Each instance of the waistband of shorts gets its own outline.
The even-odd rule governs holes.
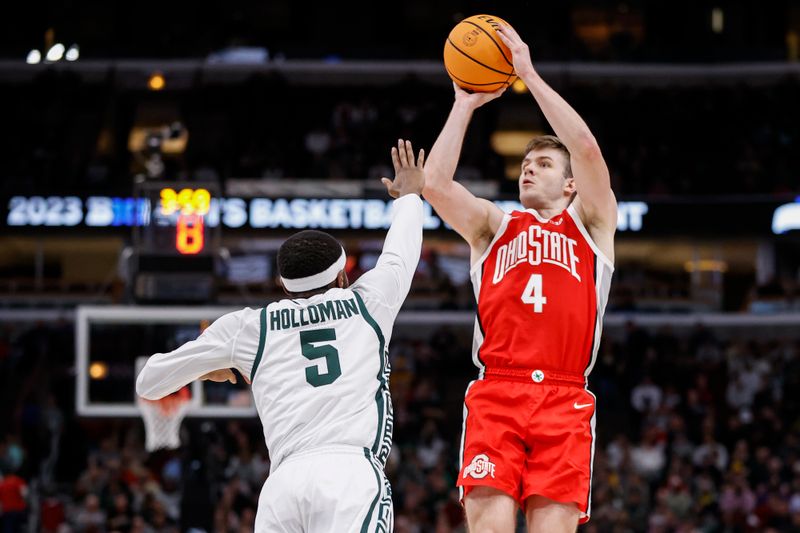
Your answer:
[[[486,368],[484,371],[484,379],[491,380],[497,379],[545,385],[550,385],[573,386],[585,388],[587,384],[587,380],[586,375],[545,369],[523,368]]]
[[[369,448],[361,447],[354,445],[324,445],[291,452],[282,459],[281,463],[288,462],[305,457],[310,456],[323,454],[332,455],[358,455],[370,458],[373,456],[372,452]]]

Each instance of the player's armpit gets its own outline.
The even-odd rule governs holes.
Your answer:
[[[601,188],[593,197],[590,193],[579,190],[574,203],[576,210],[580,216],[583,223],[589,230],[595,229],[599,231],[606,231],[613,234],[616,229],[617,219],[617,202],[613,191],[609,188],[605,190]]]

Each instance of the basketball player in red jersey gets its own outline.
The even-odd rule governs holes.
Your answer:
[[[426,163],[427,179],[423,194],[439,214],[471,245],[471,274],[478,306],[472,355],[480,375],[466,390],[459,482],[470,532],[514,532],[518,506],[524,510],[529,532],[570,532],[589,519],[594,438],[595,397],[586,387],[599,345],[602,319],[613,269],[613,240],[618,212],[605,161],[589,128],[573,108],[541,79],[532,64],[528,47],[512,27],[500,26],[497,33],[512,52],[514,69],[530,91],[557,136],[533,138],[524,154],[519,181],[520,200],[525,210],[506,214],[490,201],[477,198],[453,179],[464,136],[474,110],[503,92],[469,94],[456,86],[454,105]]]

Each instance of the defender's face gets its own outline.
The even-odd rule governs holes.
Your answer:
[[[573,179],[564,177],[567,164],[566,156],[558,150],[551,148],[545,148],[530,151],[524,158],[521,164],[521,173],[518,183],[520,194],[520,200],[525,208],[538,208],[548,207],[553,203],[559,201],[565,196],[570,196],[574,190],[574,184]]]

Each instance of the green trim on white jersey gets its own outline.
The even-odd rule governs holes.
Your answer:
[[[375,396],[378,413],[378,421],[376,435],[372,448],[372,452],[384,465],[388,456],[388,452],[391,448],[391,443],[390,441],[385,454],[382,454],[382,445],[386,439],[387,435],[387,427],[392,423],[391,400],[389,397],[388,376],[385,339],[379,326],[367,309],[362,298],[358,292],[354,290],[353,293],[355,295],[362,316],[365,320],[374,330],[379,340],[379,353],[380,363],[379,372],[377,378],[380,384]]]
[[[266,307],[261,309],[260,318],[260,332],[258,348],[251,372],[250,377],[251,384],[252,383],[257,369],[261,361],[265,345],[267,323],[266,322]]]

